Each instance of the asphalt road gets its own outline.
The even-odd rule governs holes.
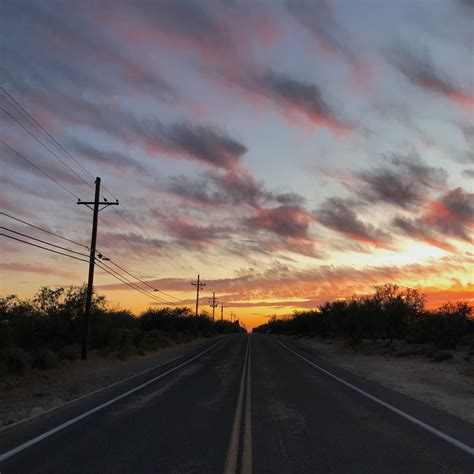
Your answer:
[[[22,473],[273,473],[474,473],[474,426],[324,362],[317,354],[299,346],[297,341],[261,335],[235,335],[208,342],[207,346],[161,366],[150,372],[54,411],[0,432],[0,474]]]

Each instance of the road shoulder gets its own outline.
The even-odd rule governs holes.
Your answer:
[[[285,339],[301,348],[308,350],[324,360],[363,378],[374,382],[448,413],[474,425],[474,381],[473,362],[458,363],[460,361],[453,360],[436,363],[418,356],[396,357],[386,355],[358,353],[344,345],[343,341],[286,337]]]

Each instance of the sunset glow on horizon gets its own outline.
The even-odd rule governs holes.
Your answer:
[[[211,313],[208,301],[214,291],[224,305],[227,320],[232,310],[248,329],[265,322],[268,317],[314,308],[327,301],[372,293],[374,286],[391,283],[425,292],[429,308],[460,299],[474,305],[474,106],[474,3],[465,0],[396,2],[292,1],[223,2],[217,1],[113,1],[83,2],[6,0],[0,20],[3,33],[0,93],[1,220],[2,232],[23,240],[22,233],[71,249],[84,261],[90,239],[93,212],[75,202],[93,200],[94,176],[102,177],[101,198],[121,203],[100,212],[97,251],[121,266],[113,268],[146,290],[157,289],[152,300],[97,267],[94,286],[112,305],[138,313],[150,306],[168,303],[194,308],[195,288],[190,283],[199,275],[206,284],[200,296],[201,309]],[[42,286],[82,285],[87,279],[88,264],[2,237],[0,294],[29,298]],[[26,221],[75,242],[64,242],[9,217]]]

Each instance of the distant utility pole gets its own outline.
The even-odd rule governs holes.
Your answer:
[[[194,286],[196,286],[196,307],[195,314],[196,318],[198,317],[199,299],[199,294],[200,290],[207,284],[201,282],[200,279],[200,275],[198,274],[197,282],[192,282],[191,284]]]
[[[223,321],[223,318],[224,306],[223,302],[221,302],[221,321]]]
[[[213,297],[211,298],[209,298],[209,304],[212,308],[212,319],[214,322],[215,318],[215,308],[219,306],[219,299],[215,297],[215,292],[213,292]]]
[[[77,203],[79,205],[85,205],[93,210],[93,220],[90,252],[88,282],[85,308],[82,325],[82,345],[81,360],[87,360],[88,342],[91,309],[92,303],[93,286],[95,263],[96,245],[97,235],[98,213],[106,207],[119,204],[118,200],[115,202],[109,202],[104,198],[104,202],[100,202],[100,188],[101,178],[97,177],[95,181],[95,198],[93,202],[84,202],[79,199]]]

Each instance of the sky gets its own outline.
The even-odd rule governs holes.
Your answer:
[[[433,308],[449,300],[474,301],[472,232],[474,227],[474,4],[473,0],[194,1],[100,0],[95,2],[2,0],[0,20],[0,129],[1,187],[0,204],[2,233],[41,245],[12,231],[74,250],[80,260],[90,243],[92,211],[76,202],[94,200],[94,176],[102,179],[101,197],[120,204],[100,211],[97,250],[114,262],[107,264],[136,283],[130,274],[159,290],[154,296],[179,305],[193,305],[197,274],[205,283],[200,302],[206,310],[213,291],[224,305],[226,318],[232,310],[248,328],[266,322],[267,317],[315,307],[326,301],[372,292],[374,285],[393,283],[421,290]],[[75,260],[1,236],[1,293],[30,297],[42,285],[77,285],[87,281],[88,262]],[[161,303],[128,287],[98,267],[94,285],[114,306],[138,312]],[[67,242],[16,221],[5,213],[74,241]]]

